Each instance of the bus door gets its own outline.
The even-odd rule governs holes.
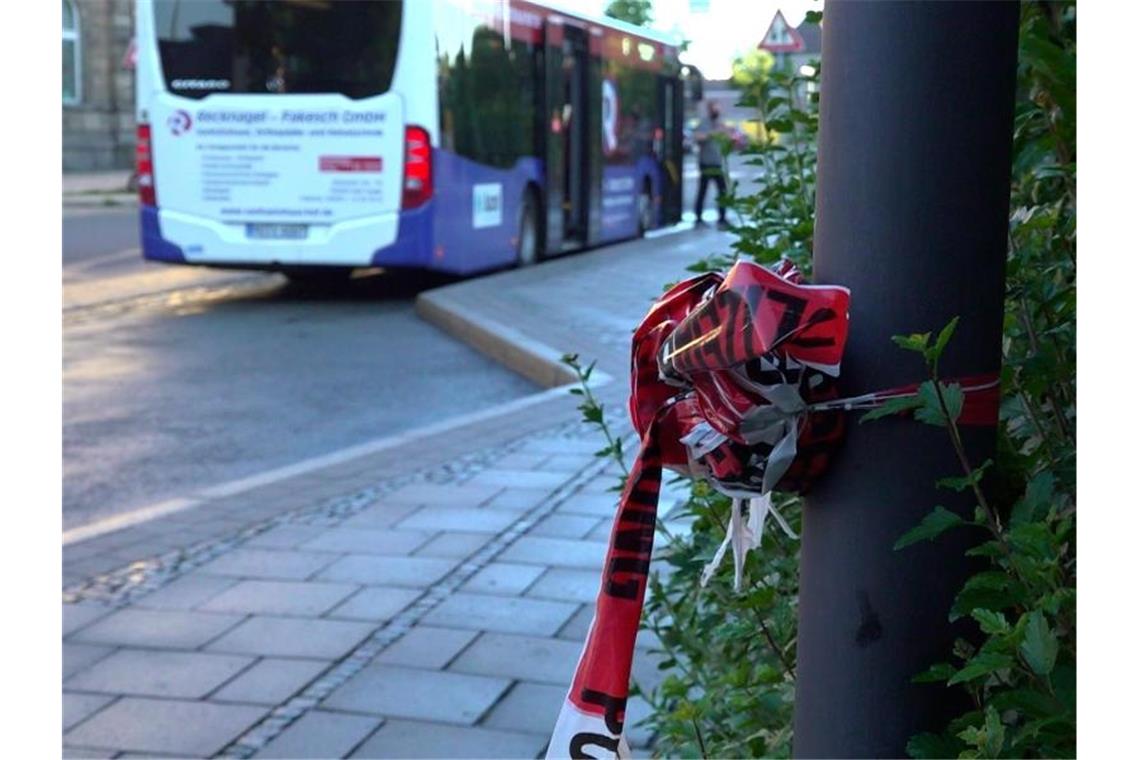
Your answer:
[[[547,181],[547,212],[546,251],[555,255],[563,250],[580,247],[587,243],[589,210],[587,81],[589,66],[587,38],[585,31],[559,23],[548,23],[546,39],[547,109],[548,113],[546,161]]]
[[[662,165],[661,210],[661,222],[666,225],[678,222],[682,214],[683,157],[683,139],[684,93],[680,81],[674,76],[664,74],[658,77],[658,96],[662,127],[660,134],[655,136],[655,150]]]

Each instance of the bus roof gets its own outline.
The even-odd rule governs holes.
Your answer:
[[[609,16],[597,16],[572,9],[558,2],[549,2],[545,0],[527,0],[530,4],[547,8],[566,16],[619,30],[627,33],[670,46],[679,47],[682,41],[674,34],[635,25]]]

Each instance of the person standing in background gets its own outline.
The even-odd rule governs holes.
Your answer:
[[[721,131],[720,110],[715,101],[708,99],[706,103],[706,117],[702,119],[693,135],[698,145],[698,161],[700,173],[699,188],[695,205],[696,226],[704,226],[702,215],[705,196],[710,180],[716,183],[717,189],[718,227],[723,229],[727,226],[725,201],[726,185],[724,158],[720,143],[714,138],[714,134]]]

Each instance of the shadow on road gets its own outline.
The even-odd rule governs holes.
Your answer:
[[[369,273],[359,273],[351,277],[330,277],[317,275],[289,279],[272,294],[276,300],[293,301],[363,301],[412,299],[422,291],[458,281],[459,278],[426,271],[393,269]]]

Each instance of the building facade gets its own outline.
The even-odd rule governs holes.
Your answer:
[[[63,93],[62,98],[62,151],[64,172],[130,169],[134,162],[134,76],[127,59],[134,32],[134,0],[62,0]]]

